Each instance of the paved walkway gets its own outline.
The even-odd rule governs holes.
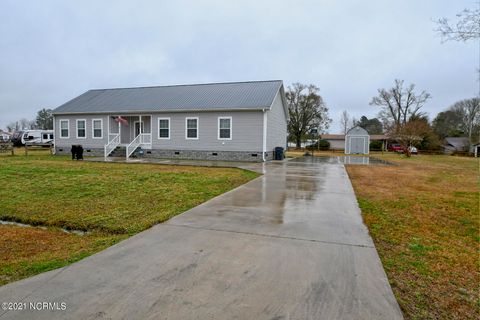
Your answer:
[[[246,166],[266,173],[261,177],[122,242],[100,253],[69,266],[1,287],[0,301],[51,302],[65,302],[68,310],[51,312],[46,311],[10,312],[3,314],[0,319],[262,319],[403,319],[367,229],[363,224],[353,190],[343,165],[333,160],[309,157],[283,162]]]

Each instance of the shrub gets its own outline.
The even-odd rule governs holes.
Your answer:
[[[320,140],[313,144],[308,146],[307,148],[310,150],[328,150],[330,149],[330,145],[329,141],[322,139],[320,139]]]
[[[375,151],[382,150],[383,142],[379,140],[374,140],[370,142],[369,148],[372,152],[373,149]]]

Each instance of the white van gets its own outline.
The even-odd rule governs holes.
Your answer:
[[[53,130],[27,130],[23,132],[22,140],[22,144],[46,144],[53,143]]]

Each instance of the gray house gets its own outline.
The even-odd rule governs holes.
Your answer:
[[[443,147],[445,155],[446,154],[452,154],[456,152],[465,152],[469,151],[470,147],[470,142],[468,138],[466,137],[445,137]]]
[[[114,152],[128,158],[142,151],[144,157],[191,159],[262,161],[272,159],[274,147],[286,147],[288,112],[282,80],[260,81],[148,87],[91,90],[67,102],[54,110],[55,154],[69,154],[72,145],[82,145],[87,156],[109,156]]]

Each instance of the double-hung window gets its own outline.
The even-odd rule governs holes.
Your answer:
[[[198,117],[192,118],[194,117],[190,118],[186,118],[186,139],[198,139],[198,125],[199,121]]]
[[[86,120],[78,120],[76,121],[77,125],[77,138],[86,138]]]
[[[218,120],[218,139],[221,140],[231,140],[232,138],[232,118],[230,117],[219,117]]]
[[[103,137],[103,120],[101,119],[93,119],[92,122],[92,135],[94,139],[102,139]]]
[[[158,138],[161,139],[170,139],[170,118],[158,118]]]
[[[69,120],[60,120],[60,138],[69,138]]]

